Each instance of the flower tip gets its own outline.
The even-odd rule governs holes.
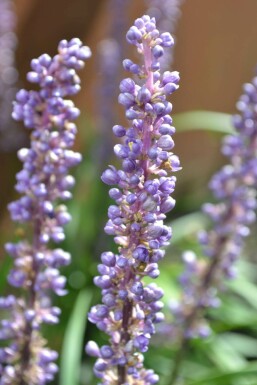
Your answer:
[[[88,342],[85,347],[85,351],[88,355],[96,357],[100,357],[100,350],[97,344],[95,343],[97,342],[92,341],[88,341]]]

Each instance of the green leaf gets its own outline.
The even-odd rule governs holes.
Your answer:
[[[7,288],[8,286],[7,280],[6,278],[8,275],[9,271],[11,267],[11,258],[5,256],[1,264],[0,265],[0,293],[3,294],[6,286]]]
[[[240,369],[244,369],[246,362],[244,358],[240,353],[233,349],[233,348],[224,338],[223,340],[223,335],[213,337],[212,343],[209,344],[208,349],[206,353],[214,364],[221,370],[224,371],[230,370],[229,371]]]
[[[178,132],[182,132],[194,130],[204,130],[216,132],[226,134],[234,134],[234,129],[231,122],[231,115],[225,113],[209,111],[204,111],[198,110],[200,111],[189,111],[173,115],[174,124]]]
[[[64,339],[60,360],[60,385],[79,385],[79,377],[81,360],[81,356],[83,348],[83,338],[85,330],[87,313],[89,309],[91,303],[92,297],[92,293],[87,289],[81,291],[78,295],[71,315],[69,320]]]
[[[173,230],[172,243],[172,245],[182,240],[186,237],[187,237],[206,227],[208,220],[206,216],[200,212],[196,212],[184,216],[172,221],[171,226]]]
[[[250,305],[256,309],[257,309],[257,286],[253,283],[239,278],[233,281],[229,282],[229,287],[236,293],[247,301]]]
[[[257,353],[257,348],[256,339],[250,336],[242,334],[236,333],[231,333],[224,333],[222,334],[222,338],[227,344],[231,346],[233,350],[238,352],[243,355],[247,357],[256,357]]]
[[[244,369],[231,372],[217,375],[214,374],[198,380],[189,381],[187,385],[231,385],[231,381],[236,380],[238,385],[240,379],[245,380],[248,376],[252,378],[254,382],[251,382],[251,384],[256,384],[257,369],[257,365],[255,364],[248,364]]]
[[[214,315],[215,312],[215,318],[217,318],[227,325],[229,325],[230,329],[235,328],[252,327],[256,325],[256,310],[251,308],[238,298],[232,298],[224,297],[222,300],[222,304],[220,308],[216,309],[210,310],[210,313]]]

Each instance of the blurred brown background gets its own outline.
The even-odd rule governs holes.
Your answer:
[[[257,62],[257,0],[185,0],[182,7],[182,14],[178,24],[174,69],[179,70],[181,74],[181,87],[173,99],[175,113],[195,109],[204,109],[231,113],[235,113],[235,104],[241,92],[242,83],[251,79]],[[91,47],[94,56],[87,64],[82,76],[83,80],[83,88],[76,101],[79,107],[88,113],[93,123],[97,108],[94,92],[94,85],[98,76],[96,51],[98,42],[108,34],[108,0],[15,0],[18,18],[17,31],[18,38],[17,63],[21,79],[24,83],[30,60],[45,52],[54,55],[59,40],[63,38],[80,37],[83,42]],[[193,193],[201,197],[206,188],[205,184],[211,172],[217,168],[217,159],[222,162],[219,153],[219,145],[220,137],[200,132],[176,134],[176,152],[182,160],[183,170],[180,174],[179,184],[181,191],[193,188]],[[2,210],[12,197],[15,173],[20,166],[16,159],[16,154],[0,154],[1,174],[1,204]],[[146,10],[146,2],[142,0],[131,0],[128,17],[131,24],[135,18],[141,16]],[[5,210],[1,213],[5,216]]]
[[[182,12],[177,31],[177,43],[175,55],[175,68],[179,70],[182,76],[181,91],[176,98],[176,111],[182,111],[190,109],[207,109],[225,111],[230,111],[234,108],[235,96],[239,94],[242,83],[251,77],[257,60],[257,0],[184,0],[182,7]],[[30,60],[44,52],[55,53],[58,42],[63,38],[80,37],[86,44],[91,46],[94,54],[97,43],[108,34],[108,0],[43,0],[16,0],[18,19],[17,31],[19,42],[17,53],[17,64],[22,78],[24,79],[29,67]],[[146,0],[131,0],[130,25],[135,18],[141,16],[146,10]],[[87,82],[95,77],[88,69],[85,73]],[[85,97],[86,91],[80,97]]]

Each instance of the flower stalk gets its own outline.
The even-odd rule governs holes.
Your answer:
[[[180,282],[183,287],[183,294],[180,302],[172,304],[172,312],[174,316],[174,320],[170,330],[171,336],[179,341],[179,351],[175,362],[171,385],[175,384],[184,353],[191,338],[203,338],[209,335],[210,329],[204,316],[206,309],[219,306],[220,302],[218,295],[220,291],[224,290],[224,284],[225,280],[233,279],[236,275],[236,263],[241,255],[245,244],[245,239],[250,233],[250,226],[257,220],[255,211],[257,206],[256,192],[257,180],[257,115],[256,111],[257,91],[257,78],[255,77],[252,82],[244,85],[244,93],[238,101],[237,106],[240,113],[233,117],[233,123],[235,130],[235,134],[227,136],[223,139],[222,153],[229,159],[229,163],[213,176],[209,185],[217,203],[208,203],[203,206],[203,212],[208,215],[212,225],[209,231],[202,231],[199,235],[199,239],[205,258],[199,258],[191,251],[185,252],[183,256],[185,269],[180,278]]]
[[[54,362],[57,358],[57,353],[46,347],[46,342],[41,334],[42,324],[57,324],[60,313],[60,309],[52,305],[52,292],[58,295],[65,295],[65,277],[60,275],[59,268],[70,263],[70,254],[59,248],[51,249],[49,243],[59,244],[65,237],[63,227],[72,219],[63,202],[73,197],[70,191],[75,182],[68,170],[80,162],[82,155],[70,149],[74,143],[77,131],[76,125],[72,122],[79,116],[79,110],[66,97],[77,93],[80,89],[80,80],[76,72],[84,67],[84,61],[91,56],[89,48],[83,45],[78,38],[70,41],[62,40],[58,47],[58,54],[52,58],[46,54],[32,60],[31,65],[32,71],[27,74],[28,81],[39,85],[40,91],[20,90],[17,94],[12,116],[15,120],[23,121],[26,128],[31,130],[31,147],[18,150],[18,156],[24,167],[17,175],[16,191],[23,196],[8,206],[13,221],[23,224],[27,237],[16,243],[6,243],[6,250],[13,259],[13,267],[8,276],[9,283],[20,290],[20,298],[13,295],[0,298],[0,309],[9,311],[10,317],[1,321],[0,340],[11,340],[9,347],[0,348],[0,385],[43,385],[52,380],[58,368]]]
[[[164,293],[155,283],[145,284],[144,277],[157,278],[159,274],[158,261],[164,257],[162,246],[167,245],[171,237],[171,229],[163,224],[166,214],[175,206],[175,200],[169,195],[174,191],[176,179],[172,174],[180,169],[179,159],[172,152],[174,145],[172,137],[175,131],[170,114],[173,105],[165,99],[178,88],[179,76],[177,72],[160,72],[159,58],[163,56],[165,48],[172,46],[173,40],[169,33],[160,33],[156,28],[155,19],[144,15],[130,28],[126,36],[129,43],[136,46],[138,53],[144,58],[141,66],[128,59],[123,60],[123,67],[138,79],[138,84],[131,78],[123,79],[120,85],[119,103],[124,106],[129,124],[128,129],[118,124],[113,127],[115,136],[124,138],[123,143],[114,145],[114,153],[123,165],[120,171],[111,165],[102,175],[102,181],[110,186],[117,185],[109,190],[109,195],[116,202],[107,209],[109,219],[105,227],[106,233],[114,236],[114,240],[118,247],[118,253],[104,252],[101,257],[102,263],[98,265],[99,276],[95,277],[94,283],[102,289],[102,304],[94,306],[89,313],[89,320],[109,335],[109,344],[99,348],[95,342],[89,341],[86,347],[87,353],[98,357],[94,367],[94,372],[103,385],[141,384],[148,385],[158,382],[158,376],[151,370],[146,370],[143,365],[143,353],[147,351],[151,336],[155,331],[155,325],[163,320],[161,297]]]

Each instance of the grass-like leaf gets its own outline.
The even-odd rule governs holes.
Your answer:
[[[225,339],[223,339],[223,335],[216,335],[208,346],[208,350],[206,350],[206,354],[208,354],[209,358],[215,365],[218,368],[222,371],[232,371],[242,369],[246,366],[246,361],[242,354],[233,348],[229,342]]]
[[[177,219],[171,222],[170,224],[173,230],[173,233],[171,246],[176,243],[181,241],[185,238],[195,233],[200,230],[205,228],[208,223],[208,219],[207,218],[203,213],[199,212],[194,212],[196,213],[191,213]]]
[[[226,134],[230,134],[234,133],[234,129],[231,122],[231,115],[225,113],[210,111],[198,110],[200,111],[189,111],[181,113],[175,114],[173,116],[174,124],[178,132],[182,132],[194,130],[204,130],[209,131]]]
[[[256,377],[257,379],[257,366],[254,362],[254,364],[248,364],[244,369],[231,372],[222,374],[206,376],[206,377],[198,380],[194,380],[187,383],[189,385],[230,385],[236,383],[234,382],[235,380],[237,384],[243,383],[241,384],[246,383],[245,381],[248,377],[249,381],[247,384],[257,385]],[[240,380],[241,378],[242,382]]]
[[[257,288],[256,284],[253,283],[242,278],[239,278],[235,280],[230,282],[229,285],[230,289],[231,289],[241,297],[245,299],[245,301],[249,303],[253,308],[257,309]]]
[[[83,346],[83,338],[85,330],[87,313],[89,309],[91,302],[92,298],[92,294],[89,290],[83,289],[78,295],[72,312],[70,317],[64,338],[60,361],[60,385],[79,385],[79,377],[81,361],[81,357]]]
[[[248,335],[236,333],[234,332],[232,333],[224,333],[222,334],[222,338],[227,344],[231,346],[233,350],[238,352],[242,355],[246,356],[247,357],[257,357],[257,347],[256,340],[255,338]]]

